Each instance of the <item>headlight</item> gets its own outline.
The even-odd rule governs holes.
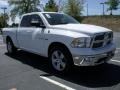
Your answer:
[[[72,41],[71,46],[75,48],[85,48],[87,44],[87,38],[83,37],[85,38],[76,38]]]

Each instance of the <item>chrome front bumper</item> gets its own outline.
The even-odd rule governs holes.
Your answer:
[[[108,61],[114,56],[115,50],[113,50],[102,54],[94,55],[89,55],[91,56],[86,55],[78,56],[74,56],[73,59],[74,65],[81,66],[93,66],[101,64]]]

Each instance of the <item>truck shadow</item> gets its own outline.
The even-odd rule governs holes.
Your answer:
[[[41,70],[47,73],[47,74],[42,75],[48,77],[52,76],[56,76],[57,77],[73,83],[84,86],[92,88],[103,87],[108,87],[119,84],[120,82],[120,66],[119,66],[112,64],[106,64],[98,66],[92,67],[75,67],[74,70],[70,70],[72,71],[68,74],[58,74],[53,71],[50,67],[49,64],[48,59],[40,56],[29,53],[21,50],[16,53],[16,55],[12,56],[11,56],[6,53],[5,54],[10,57],[14,59],[12,60],[17,60],[36,69]]]

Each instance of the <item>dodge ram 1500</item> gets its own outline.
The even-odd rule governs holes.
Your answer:
[[[110,30],[106,28],[98,26],[86,24],[81,24],[77,21],[71,17],[67,15],[62,13],[52,12],[32,12],[34,13],[23,14],[22,18],[18,27],[19,28],[4,28],[3,31],[3,37],[4,41],[7,45],[7,50],[9,54],[15,54],[15,52],[19,49],[20,49],[37,54],[45,57],[49,57],[50,63],[53,68],[57,71],[60,72],[64,72],[71,69],[70,68],[74,65],[81,66],[94,66],[109,61],[114,55],[115,50],[116,48],[114,43],[113,42],[113,32]]]

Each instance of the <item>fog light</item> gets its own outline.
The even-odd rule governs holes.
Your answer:
[[[87,57],[83,59],[86,61],[90,61],[90,58]]]
[[[83,57],[79,56],[74,56],[76,57],[73,57],[74,64],[79,66],[82,61],[83,61]]]
[[[79,57],[74,57],[75,60],[79,60],[81,58]]]

